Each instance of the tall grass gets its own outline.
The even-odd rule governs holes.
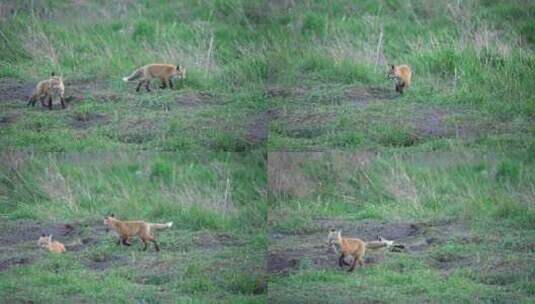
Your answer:
[[[112,212],[125,219],[140,218],[169,221],[174,220],[178,226],[187,229],[240,230],[243,226],[252,229],[262,229],[266,213],[264,198],[265,192],[265,174],[263,161],[258,153],[235,154],[231,153],[196,155],[158,154],[148,153],[137,155],[122,153],[29,155],[5,152],[2,163],[2,189],[4,194],[1,213],[9,219],[28,218],[57,221],[80,219],[99,219]]]

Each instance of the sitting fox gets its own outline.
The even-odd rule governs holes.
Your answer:
[[[392,65],[387,75],[388,79],[393,79],[396,81],[395,86],[396,91],[403,95],[403,90],[407,88],[411,85],[411,81],[412,73],[410,67],[407,65],[403,64],[398,66]]]
[[[52,111],[52,101],[57,102],[58,98],[61,103],[62,108],[66,107],[65,103],[64,94],[65,90],[63,80],[61,76],[57,76],[53,73],[51,73],[51,78],[46,80],[40,81],[37,85],[32,94],[27,104],[28,106],[30,105],[34,106],[38,99],[39,99],[43,107],[45,105],[44,101],[48,99],[48,108]]]
[[[352,256],[353,260],[348,271],[353,271],[355,267],[357,262],[361,266],[365,265],[363,260],[365,253],[366,249],[370,249],[374,250],[382,248],[386,248],[393,245],[393,241],[389,241],[383,238],[379,237],[377,241],[365,242],[359,239],[353,238],[343,238],[341,235],[341,231],[337,231],[336,229],[331,229],[328,235],[328,241],[329,247],[333,248],[341,254],[338,261],[338,265],[342,268],[345,263],[347,265],[344,260],[346,256]]]
[[[66,250],[63,244],[59,242],[54,240],[53,242],[52,237],[52,235],[45,236],[47,235],[43,234],[42,235],[38,240],[37,243],[39,247],[48,249],[50,252],[57,253],[62,253],[66,251]]]
[[[147,250],[147,246],[149,241],[154,243],[156,251],[159,251],[160,249],[156,241],[154,236],[151,234],[151,230],[163,229],[171,227],[173,223],[169,222],[165,224],[159,224],[147,223],[143,221],[123,221],[116,219],[113,213],[109,216],[104,219],[104,225],[106,225],[106,233],[110,229],[114,230],[119,236],[118,245],[122,244],[128,246],[132,245],[128,241],[129,238],[137,235],[143,241],[145,246],[143,250]]]
[[[185,79],[186,75],[186,69],[180,65],[162,64],[148,64],[136,70],[129,76],[123,78],[124,82],[132,81],[137,79],[141,79],[140,80],[136,89],[137,93],[139,91],[142,84],[145,84],[145,88],[149,93],[151,91],[149,87],[151,80],[157,78],[161,80],[162,84],[160,88],[166,88],[168,83],[170,88],[173,88],[172,78]]]

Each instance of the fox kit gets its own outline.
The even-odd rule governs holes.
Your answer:
[[[136,91],[139,91],[142,84],[145,84],[146,91],[151,91],[149,87],[151,79],[158,78],[161,80],[162,84],[160,88],[166,88],[168,83],[170,88],[173,88],[172,78],[185,79],[186,75],[186,69],[180,65],[162,64],[148,64],[136,70],[129,76],[123,78],[124,82],[132,81],[138,79],[140,80],[136,89]]]
[[[340,251],[340,256],[338,261],[338,265],[343,268],[343,264],[349,265],[345,261],[345,256],[352,256],[353,260],[348,271],[353,271],[355,267],[357,262],[361,266],[365,265],[363,259],[367,248],[374,250],[389,247],[393,245],[393,241],[389,241],[379,237],[377,241],[365,242],[359,239],[353,238],[343,238],[341,235],[341,231],[337,231],[336,229],[331,229],[328,235],[328,241],[329,247],[333,248],[338,251]]]
[[[52,111],[52,102],[55,101],[60,100],[62,108],[65,108],[64,89],[65,91],[63,80],[61,76],[56,76],[53,72],[50,79],[44,80],[38,83],[28,102],[28,106],[30,105],[35,106],[36,101],[39,99],[42,105],[45,106],[44,100],[48,100],[48,108]]]
[[[127,246],[131,245],[128,241],[129,238],[137,235],[143,241],[145,246],[143,250],[147,250],[148,241],[153,242],[155,247],[156,251],[160,250],[155,238],[151,233],[151,230],[163,229],[171,227],[173,223],[169,222],[165,224],[159,224],[147,223],[143,221],[123,221],[119,220],[112,214],[105,218],[104,223],[107,233],[111,228],[117,233],[119,237],[118,243],[120,246],[121,243]]]
[[[396,65],[391,65],[391,67],[387,75],[387,77],[391,79],[395,79],[396,83],[395,82],[396,88],[395,86],[396,92],[402,94],[404,89],[408,88],[411,84],[411,78],[412,74],[411,70],[409,66],[404,64],[405,65],[394,66]]]
[[[41,234],[43,235],[39,238],[37,243],[39,247],[48,249],[50,252],[57,253],[62,253],[66,251],[66,250],[63,244],[59,242],[54,240],[53,242],[52,237],[52,235],[46,236],[45,234]]]

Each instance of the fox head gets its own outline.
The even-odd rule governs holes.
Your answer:
[[[48,247],[52,242],[52,235],[45,236],[47,235],[43,234],[42,234],[40,238],[39,238],[37,243],[39,247],[44,248]]]
[[[186,77],[186,70],[183,66],[179,65],[177,65],[176,68],[176,77],[180,79],[185,79]]]
[[[389,79],[393,79],[399,77],[399,72],[396,66],[395,65],[391,65],[389,70],[387,74],[387,78]]]
[[[339,247],[341,242],[341,232],[339,229],[338,231],[334,228],[333,228],[329,231],[328,238],[328,243],[329,249],[334,249],[336,252]]]
[[[113,221],[116,220],[116,219],[113,213],[112,214],[106,217],[105,218],[103,223],[106,227],[106,232],[109,232],[109,228],[112,224]]]

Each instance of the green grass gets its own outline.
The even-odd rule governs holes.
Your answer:
[[[533,74],[535,74],[533,44],[526,34],[530,29],[526,22],[533,17],[535,10],[533,3],[522,1],[505,2],[455,1],[436,2],[416,1],[339,1],[335,3],[313,1],[295,4],[287,17],[278,19],[279,29],[269,33],[273,46],[269,59],[275,63],[268,87],[279,88],[271,106],[283,114],[270,125],[269,149],[276,150],[376,149],[384,147],[418,145],[440,137],[457,138],[462,135],[461,143],[479,138],[488,133],[508,134],[517,132],[531,124],[535,107]],[[403,96],[397,97],[392,82],[386,79],[387,64],[397,64],[408,63],[413,69],[413,83]],[[433,129],[449,128],[450,132],[433,134],[417,128],[435,116]],[[476,123],[479,133],[464,134]],[[501,126],[515,127],[513,132]],[[488,122],[498,122],[498,129]]]
[[[263,95],[263,83],[267,73],[267,62],[263,52],[264,44],[257,36],[263,31],[261,25],[264,21],[255,17],[257,12],[262,10],[263,3],[259,1],[218,1],[210,4],[200,1],[184,1],[172,4],[163,2],[141,1],[125,3],[110,1],[99,3],[73,3],[69,1],[44,1],[37,3],[6,3],[7,16],[1,20],[3,45],[0,49],[0,90],[9,94],[2,98],[2,126],[0,143],[3,147],[52,152],[130,150],[148,149],[169,151],[209,149],[214,150],[241,151],[259,148],[263,143],[262,139],[251,140],[248,133],[257,114],[265,110],[267,104]],[[151,93],[134,93],[134,84],[125,84],[120,79],[139,67],[152,62],[166,62],[185,66],[188,71],[187,80],[178,82],[175,90],[161,90]],[[47,78],[51,72],[63,75],[66,85],[66,95],[75,97],[66,111],[47,112],[39,106],[29,109],[24,107],[31,90],[39,80]],[[98,113],[98,116],[88,116],[80,123],[81,113]]]
[[[2,249],[1,259],[5,263],[0,274],[0,293],[7,302],[106,302],[115,303],[146,302],[156,303],[167,302],[201,303],[216,300],[222,303],[252,303],[263,302],[265,297],[265,277],[262,270],[266,245],[265,163],[261,152],[235,153],[207,153],[200,155],[189,153],[75,153],[53,154],[3,153],[0,188],[3,194],[0,212],[4,221],[2,228],[5,238],[16,238]],[[103,233],[103,218],[111,212],[123,219],[141,219],[151,222],[174,222],[173,227],[157,234],[161,250],[158,254],[151,248],[143,253],[141,241],[132,240],[132,247],[117,246],[112,235]],[[60,257],[38,249],[35,243],[41,232],[52,233],[67,246],[68,252]],[[77,233],[64,235],[58,228],[65,224],[71,224]],[[18,266],[16,261],[30,261]]]

